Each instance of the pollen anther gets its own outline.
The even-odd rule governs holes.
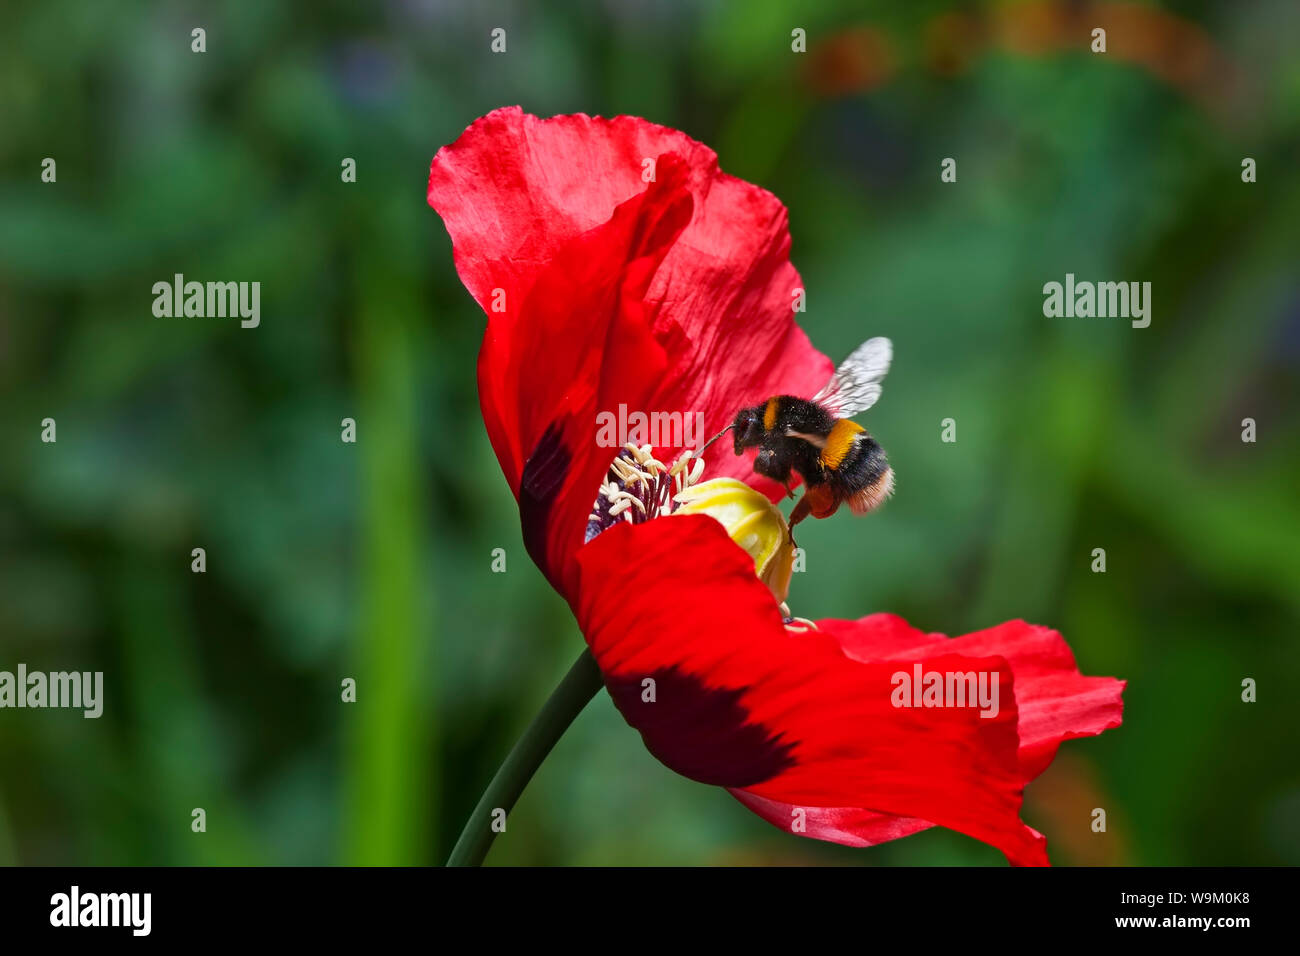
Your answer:
[[[683,452],[670,467],[654,456],[652,446],[627,443],[612,460],[589,516],[585,540],[590,540],[622,519],[634,524],[672,513],[678,506],[675,496],[695,484],[703,474],[704,464],[695,452]]]

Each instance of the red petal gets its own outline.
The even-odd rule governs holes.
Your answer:
[[[1046,863],[1044,839],[1018,819],[1021,797],[1012,671],[1003,658],[948,655],[928,659],[930,669],[997,672],[1003,705],[995,718],[983,718],[975,708],[900,709],[890,703],[898,664],[850,659],[830,634],[786,632],[770,592],[753,576],[752,561],[710,517],[683,515],[609,530],[578,552],[579,592],[576,613],[616,705],[656,756],[674,770],[696,780],[741,790],[761,800],[807,809],[811,824],[818,820],[817,808],[851,807],[938,823],[999,847],[1013,863]],[[656,701],[643,701],[644,679],[655,679]]]
[[[822,620],[818,625],[837,639],[848,656],[857,660],[925,660],[936,655],[956,652],[976,656],[1000,655],[1008,661],[1014,674],[1019,721],[1019,760],[1021,777],[1027,784],[1049,766],[1062,740],[1098,734],[1122,723],[1122,692],[1126,683],[1112,678],[1082,677],[1067,644],[1057,631],[1016,621],[954,639],[919,631],[894,614],[875,614],[856,621]],[[847,845],[867,846],[908,835],[933,825],[924,820],[874,813],[857,807],[824,808],[808,815],[808,835]],[[765,801],[739,790],[732,793],[751,810],[778,826],[788,826],[792,808],[787,804]]]
[[[822,620],[818,626],[836,637],[847,655],[858,660],[915,660],[946,653],[1006,657],[1015,676],[1019,714],[1020,762],[1024,782],[1032,781],[1051,763],[1062,740],[1096,735],[1122,724],[1124,681],[1108,677],[1089,677],[1081,675],[1068,644],[1056,630],[1016,620],[956,638],[921,632],[893,614],[874,614],[858,620]]]
[[[720,172],[714,152],[677,131],[628,116],[607,120],[579,114],[540,120],[514,107],[495,111],[475,122],[455,143],[440,150],[432,163],[428,197],[451,233],[458,272],[490,320],[479,360],[480,397],[490,437],[511,487],[518,493],[526,464],[551,426],[562,429],[566,475],[591,453],[611,458],[612,450],[595,448],[595,411],[616,412],[621,394],[632,411],[703,414],[705,437],[729,422],[739,408],[780,392],[810,395],[828,379],[832,363],[812,347],[791,313],[792,292],[802,284],[790,262],[786,210],[772,194]],[[728,474],[756,483],[775,500],[782,492],[719,444],[709,468],[713,476]],[[585,512],[575,528],[556,529],[567,542],[581,534]],[[655,183],[643,182],[646,159],[655,160]],[[492,312],[496,290],[504,291],[506,311]],[[602,390],[601,375],[609,383],[617,373],[619,390]],[[660,441],[661,460],[678,446]],[[623,203],[627,222],[611,221]],[[558,452],[547,446],[552,471]],[[550,520],[563,510],[547,504]],[[544,567],[556,581],[558,567]]]
[[[491,322],[480,358],[481,399],[486,422],[511,423],[497,438],[509,451],[500,458],[519,500],[524,537],[531,555],[561,594],[573,593],[573,554],[582,544],[588,517],[615,450],[597,446],[596,414],[603,408],[644,407],[656,379],[663,375],[669,359],[650,331],[649,310],[644,301],[646,285],[691,214],[692,201],[683,184],[685,168],[669,156],[661,165],[659,178],[650,188],[621,205],[609,221],[566,244],[537,276],[525,300],[517,307],[520,319],[510,335],[495,337]],[[517,480],[512,473],[515,462],[522,463]],[[611,256],[621,264],[616,269],[609,266]]]
[[[913,818],[875,812],[859,808],[834,807],[830,808],[808,808],[806,815],[806,836],[849,846],[862,847],[871,846],[912,835],[933,826],[930,822]],[[795,807],[790,804],[764,799],[744,790],[730,789],[731,794],[753,812],[779,828],[788,829]]]

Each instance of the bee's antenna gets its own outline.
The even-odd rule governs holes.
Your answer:
[[[734,423],[727,426],[714,436],[707,441],[699,450],[693,453],[693,457],[697,458],[701,457],[705,450],[720,438],[728,431],[732,430],[735,427]]]

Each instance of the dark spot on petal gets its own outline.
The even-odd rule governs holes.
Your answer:
[[[638,676],[606,676],[606,685],[614,701],[629,723],[641,732],[648,750],[673,770],[696,781],[724,787],[745,788],[766,781],[794,765],[793,744],[781,741],[780,736],[761,724],[750,722],[748,711],[739,702],[743,691],[708,686],[698,678],[669,667]],[[646,677],[655,680],[655,701],[643,701],[643,682]]]
[[[560,424],[553,422],[547,428],[525,464],[521,477],[519,503],[523,536],[526,547],[534,562],[549,575],[547,564],[547,544],[552,507],[564,483],[571,461],[570,451],[563,445]]]

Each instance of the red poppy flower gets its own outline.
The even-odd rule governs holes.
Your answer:
[[[656,518],[656,503],[671,499],[672,483],[639,490],[625,520],[597,501],[605,483],[623,473],[597,435],[597,414],[624,408],[702,416],[711,435],[740,409],[776,394],[812,395],[833,370],[795,323],[791,303],[801,283],[790,261],[786,210],[771,193],[720,172],[714,152],[677,131],[626,116],[608,120],[579,115],[542,120],[510,107],[482,117],[433,159],[428,196],[451,235],[458,274],[489,319],[478,363],[480,398],[489,437],[519,505],[525,542],[532,557],[573,609],[615,704],[660,761],[686,777],[727,788],[752,811],[789,831],[849,845],[871,845],[939,824],[999,847],[1013,864],[1046,864],[1045,839],[1018,819],[1023,787],[1049,764],[1060,741],[1120,725],[1122,681],[1081,676],[1057,632],[1016,621],[957,639],[919,632],[891,614],[791,630],[774,593],[755,575],[755,559],[706,513]],[[979,674],[1001,692],[998,708],[898,706],[899,674]],[[777,501],[784,489],[752,473],[752,461],[718,445],[704,457],[708,475],[738,477]],[[657,446],[654,457],[670,463],[681,443]]]

